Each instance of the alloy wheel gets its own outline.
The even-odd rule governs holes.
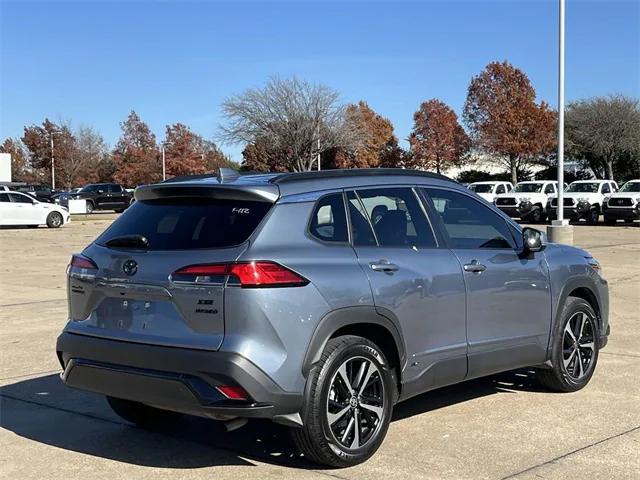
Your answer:
[[[352,357],[341,364],[331,380],[326,410],[329,427],[334,438],[342,447],[349,449],[357,449],[363,447],[374,438],[382,423],[384,412],[384,384],[379,370],[372,361],[364,357]]]
[[[563,361],[565,370],[570,377],[575,380],[579,380],[589,373],[592,365],[595,352],[596,329],[594,320],[591,316],[584,312],[576,312],[569,320],[566,324],[564,331],[563,342]]]

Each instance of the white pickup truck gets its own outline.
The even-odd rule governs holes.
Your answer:
[[[497,207],[508,215],[513,218],[519,218],[524,221],[530,221],[534,223],[544,222],[546,217],[545,210],[549,197],[557,194],[557,181],[541,181],[529,181],[519,182],[511,192],[495,196],[494,203]]]
[[[513,186],[510,182],[496,181],[483,181],[481,182],[475,182],[470,184],[467,188],[471,190],[490,203],[492,203],[497,195],[510,192],[513,190]]]
[[[576,221],[584,218],[588,224],[596,225],[602,212],[605,200],[612,194],[619,190],[616,182],[611,180],[579,180],[571,183],[564,193],[564,218]],[[550,197],[547,207],[547,215],[552,220],[557,217],[557,194]]]
[[[604,201],[603,206],[604,220],[606,225],[614,225],[620,219],[628,221],[632,221],[640,219],[640,179],[635,179],[627,182],[622,186],[618,192],[612,194]]]

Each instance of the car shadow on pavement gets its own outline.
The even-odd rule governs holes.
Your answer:
[[[185,469],[229,465],[253,465],[252,460],[281,466],[318,469],[317,465],[310,463],[297,453],[291,441],[287,428],[268,421],[252,420],[243,428],[228,433],[221,422],[200,418],[186,416],[176,424],[166,428],[150,431],[133,426],[115,415],[102,396],[70,389],[63,384],[56,374],[26,380],[3,386],[0,391],[0,427],[24,438],[63,449],[126,463],[152,467]],[[393,421],[418,415],[476,398],[503,392],[542,391],[529,370],[518,370],[455,385],[423,394],[397,405],[394,410]]]

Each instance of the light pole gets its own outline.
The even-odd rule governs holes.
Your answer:
[[[51,159],[51,189],[55,191],[55,169],[54,146],[54,135],[63,133],[60,131],[51,131],[49,132],[48,132],[50,137]]]
[[[564,91],[565,69],[565,0],[559,0],[558,51],[558,148],[557,155],[558,159],[557,172],[557,207],[556,209],[557,217],[547,229],[548,234],[551,241],[558,243],[573,244],[573,230],[568,221],[564,219],[564,197],[563,193],[564,187],[564,116],[565,102]]]

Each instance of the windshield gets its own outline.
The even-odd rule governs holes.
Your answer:
[[[628,182],[618,191],[623,192],[640,192],[640,182]]]
[[[567,192],[572,192],[593,193],[598,193],[599,183],[572,183],[567,190]]]
[[[515,192],[534,193],[539,193],[542,191],[543,185],[542,183],[522,183],[515,186],[514,190]]]
[[[490,184],[474,184],[476,185],[471,185],[470,184],[469,189],[477,193],[491,193],[493,189],[494,185]]]

